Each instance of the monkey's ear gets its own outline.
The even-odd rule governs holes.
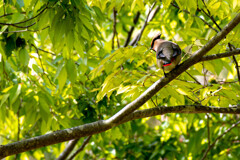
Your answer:
[[[154,46],[154,42],[158,39],[160,39],[161,35],[160,33],[156,35],[152,40],[151,45],[151,49],[155,51]]]

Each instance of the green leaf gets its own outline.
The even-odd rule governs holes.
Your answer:
[[[29,62],[29,60],[30,58],[28,53],[26,49],[24,48],[20,50],[19,54],[19,58],[20,62],[23,66],[27,66]]]
[[[8,27],[8,25],[6,25],[2,27],[0,31],[0,36],[5,30],[6,32],[6,30]]]
[[[24,2],[24,7],[25,9],[28,8],[32,0],[23,0]]]
[[[93,32],[95,32],[95,31],[92,25],[94,24],[91,24],[90,20],[85,16],[84,15],[80,15],[81,22],[85,25],[84,26]]]
[[[24,6],[24,1],[22,0],[17,0],[17,4],[21,7],[20,8]]]
[[[58,78],[61,71],[64,66],[64,65],[63,61],[60,65],[59,63],[54,79],[54,81]],[[63,57],[59,57],[58,60],[61,60],[62,58]],[[56,58],[56,60],[57,60],[57,59]]]
[[[22,84],[17,84],[11,89],[10,94],[10,98],[9,96],[10,101],[10,105],[12,105],[16,100],[21,92],[21,88]]]
[[[50,112],[50,103],[49,105],[48,100],[44,94],[45,93],[40,92],[38,93],[40,108],[40,113],[42,118],[47,122],[49,118]]]
[[[43,70],[42,69],[37,66],[39,65],[33,64],[32,65],[32,69],[37,73],[43,73]]]
[[[5,51],[5,55],[8,57],[10,57],[12,53],[12,52],[16,47],[16,43],[13,37],[14,36],[11,36],[6,39]]]
[[[73,50],[74,42],[75,40],[73,31],[70,31],[67,35],[66,40],[67,48],[69,53],[71,53],[72,48]]]
[[[49,11],[47,10],[45,11],[40,15],[38,23],[39,29],[39,30],[44,28],[45,27],[49,25]]]
[[[65,67],[62,67],[62,68],[57,79],[58,79],[59,89],[60,93],[61,92],[66,82],[67,78],[67,72]]]
[[[22,21],[24,18],[24,14],[18,13],[14,13],[12,16],[12,21],[10,22],[15,23]]]
[[[72,59],[68,59],[70,60],[67,60],[66,65],[67,74],[70,81],[73,83],[76,81],[77,77],[77,71],[76,66],[73,60]]]
[[[81,34],[81,36],[87,40],[90,40],[91,37],[89,36],[88,32],[85,27],[82,27]]]
[[[112,137],[111,135],[112,139],[111,137],[112,140],[121,139],[122,138],[122,134],[118,127],[113,127],[115,128],[111,129],[111,133]]]
[[[9,94],[4,94],[1,98],[1,102],[0,107],[1,109],[1,106],[5,103],[8,98],[10,94],[8,93]]]
[[[77,50],[78,56],[79,54],[82,59],[84,56],[84,50],[83,52],[84,46],[83,47],[84,43],[77,38],[79,37],[75,34],[74,48]]]
[[[184,99],[183,95],[180,94],[174,89],[170,86],[169,86],[165,88],[167,90],[168,94],[175,98],[178,103],[180,104],[184,104]]]

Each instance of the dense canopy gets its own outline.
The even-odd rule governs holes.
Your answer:
[[[10,159],[64,159],[68,158],[85,159],[202,159],[208,157],[214,159],[237,159],[240,155],[239,119],[240,107],[240,56],[240,38],[240,1],[236,0],[175,0],[147,1],[128,0],[2,0],[0,6],[0,158]],[[162,34],[163,39],[177,43],[182,50],[182,62],[178,67],[164,76],[163,71],[157,67],[155,52],[150,49],[152,39],[158,33]]]

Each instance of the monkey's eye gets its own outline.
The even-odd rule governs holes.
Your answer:
[[[157,59],[165,59],[166,58],[161,49],[157,54]]]

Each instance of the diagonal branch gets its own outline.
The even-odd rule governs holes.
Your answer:
[[[140,40],[143,33],[143,32],[148,24],[148,22],[150,22],[155,16],[158,11],[159,11],[160,7],[161,6],[157,6],[153,11],[154,5],[155,7],[156,2],[154,2],[148,13],[145,21],[139,33],[139,35],[138,33],[136,37],[135,35],[135,37],[129,44],[130,46],[134,46],[137,45],[138,41]],[[151,15],[153,16],[149,17],[152,12],[154,13]]]
[[[134,29],[136,24],[137,24],[138,20],[140,16],[140,12],[138,11],[133,21],[134,25],[135,26],[132,26],[128,33],[127,40],[125,42],[124,47],[126,47],[129,43]]]
[[[196,15],[191,15],[198,18],[205,24],[210,28],[214,30],[214,31],[218,33],[218,30],[216,29],[210,24],[202,18]],[[172,6],[180,10],[180,7],[173,3],[171,3]],[[190,14],[190,12],[186,10],[181,10],[184,12],[188,14]]]
[[[224,38],[225,38],[228,33],[237,25],[240,23],[240,13],[236,15],[236,16],[232,21],[223,28],[221,32],[220,32],[199,50],[195,52],[192,56],[181,64],[176,68],[170,72],[168,73],[166,77],[162,77],[161,79],[157,81],[136,99],[129,104],[124,107],[124,108],[107,120],[106,121],[111,124],[113,125],[124,117],[128,115],[141,106],[160,90],[160,89],[166,85],[190,67],[195,64],[199,62],[201,58]]]
[[[82,137],[88,136],[102,132],[103,132],[126,121],[129,121],[133,119],[142,118],[150,115],[151,117],[155,114],[160,112],[165,109],[171,109],[171,107],[164,107],[154,108],[154,110],[150,110],[150,113],[144,112],[144,114],[138,115],[139,111],[133,112],[140,107],[146,102],[162,88],[190,67],[195,64],[199,62],[202,57],[223,39],[224,39],[229,32],[240,23],[240,13],[238,13],[234,19],[228,24],[214,37],[205,45],[199,50],[195,52],[192,56],[166,75],[166,77],[163,77],[157,81],[136,99],[127,105],[121,110],[107,120],[101,120],[71,128],[62,130],[55,131],[55,132],[36,137],[5,145],[0,145],[0,158],[3,158],[7,156],[23,152],[42,147]],[[179,111],[176,107],[175,111],[179,113],[193,113],[193,108],[184,106]],[[240,113],[240,108],[236,107],[231,107],[227,108],[220,108],[227,113],[230,113],[230,111],[234,111],[231,113]],[[210,110],[205,110],[205,114],[206,113],[210,113],[214,111],[219,111],[218,108],[207,108]],[[199,107],[203,114],[204,112],[202,109],[203,107]]]
[[[71,140],[72,139],[76,139],[82,137],[88,136],[102,132],[103,132],[113,127],[113,126],[108,125],[105,121],[102,120],[86,124],[79,126],[67,129],[55,131],[55,132],[28,139],[17,142],[12,143],[5,145],[0,145],[0,159],[5,157],[11,155],[23,152],[42,147],[62,142]],[[163,106],[142,110],[138,110],[130,114],[114,125],[116,126],[129,121],[141,118],[143,118],[170,113],[223,113],[236,114],[240,114],[240,104],[232,107],[225,106],[227,107],[201,106],[203,105],[183,105],[181,106],[175,106],[167,107]]]
[[[206,157],[208,153],[214,146],[218,140],[219,140],[225,135],[238,125],[240,124],[240,121],[238,121],[238,122],[234,124],[229,128],[222,134],[215,139],[215,140],[208,148],[205,152],[202,158],[202,160],[204,160]]]
[[[59,156],[56,160],[65,160],[74,148],[79,140],[79,139],[80,138],[76,139],[70,141],[65,149]]]
[[[84,141],[80,148],[67,160],[72,160],[77,154],[81,152],[88,143],[90,140],[92,136],[93,135],[89,136],[84,140]]]
[[[217,23],[214,18],[211,14],[204,0],[202,0],[202,1],[204,5],[207,10],[207,12],[203,10],[202,10],[206,16],[208,16],[217,27],[221,32],[222,29]],[[237,75],[239,82],[240,85],[240,75],[239,66],[235,56],[233,54],[232,56],[233,60],[235,64],[236,72],[237,70]],[[228,43],[228,46],[231,52],[233,49],[234,48],[235,48],[232,44]],[[217,30],[216,32],[218,32]]]

